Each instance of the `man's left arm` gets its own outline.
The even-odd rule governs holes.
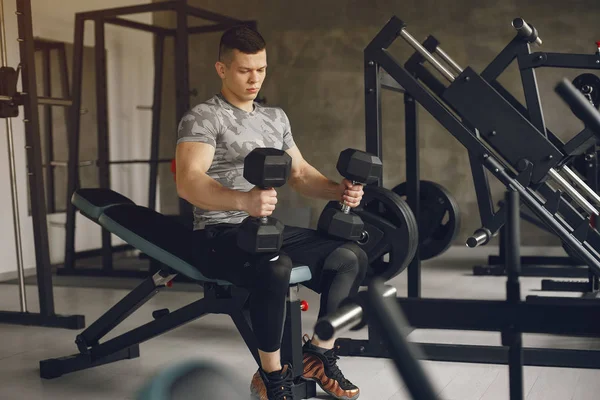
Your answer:
[[[303,196],[333,201],[343,201],[352,208],[358,206],[362,198],[363,192],[361,185],[353,185],[351,181],[344,179],[340,183],[332,181],[326,177],[306,161],[297,147],[293,146],[285,151],[292,157],[291,175],[288,181],[288,183],[292,188]]]

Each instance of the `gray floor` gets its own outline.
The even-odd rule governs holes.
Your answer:
[[[195,358],[219,360],[241,378],[248,381],[257,367],[229,319],[221,316],[208,316],[141,345],[141,357],[67,375],[54,380],[44,380],[39,377],[38,362],[42,359],[75,354],[74,331],[0,324],[0,399],[133,399],[138,388],[158,370],[185,359]],[[431,362],[422,362],[441,398],[447,400],[483,400],[508,399],[508,375],[506,366]],[[470,276],[470,266],[485,259],[467,259],[460,248],[433,262],[426,263],[423,269],[423,296],[432,297],[486,299],[501,299],[504,295],[504,278]],[[525,367],[525,391],[527,400],[569,400],[598,399],[600,391],[600,371],[559,368]],[[386,400],[400,400],[409,398],[390,360],[359,358],[345,358],[340,361],[341,368],[362,390],[361,399]],[[58,286],[54,288],[56,309],[59,314],[84,314],[88,325],[129,291],[125,289],[82,288]],[[184,305],[198,298],[199,293],[187,291],[169,291],[158,295],[123,323],[110,337],[150,320],[153,309]],[[409,338],[420,341],[435,341],[448,343],[499,344],[498,333],[431,331],[414,331]],[[524,341],[528,346],[557,346],[582,349],[600,349],[600,341],[588,339],[527,335]],[[305,332],[310,332],[318,307],[318,297],[303,287],[300,295],[310,303],[310,310],[302,315]],[[16,285],[1,285],[0,302],[4,310],[18,310]],[[536,293],[540,285],[540,278],[522,278],[523,294]],[[27,286],[30,311],[36,311],[37,294],[35,286]],[[406,287],[404,274],[390,282],[404,295]],[[354,332],[344,336],[360,338],[365,337],[365,332]],[[321,393],[318,398],[327,398]]]

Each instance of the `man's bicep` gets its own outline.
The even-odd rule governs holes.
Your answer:
[[[212,164],[215,152],[215,147],[210,144],[199,142],[180,142],[176,148],[176,174],[183,177],[191,173],[206,173]]]
[[[291,176],[299,175],[306,164],[306,162],[301,153],[298,147],[294,145],[290,148],[284,151],[292,158]]]

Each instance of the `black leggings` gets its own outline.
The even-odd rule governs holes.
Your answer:
[[[278,350],[281,344],[285,314],[285,301],[288,290],[292,263],[306,265],[311,269],[312,279],[302,284],[321,295],[319,318],[337,309],[342,300],[358,291],[360,284],[363,280],[368,266],[368,256],[356,243],[330,238],[314,230],[285,226],[283,244],[279,254],[248,254],[236,246],[237,229],[238,225],[226,224],[209,226],[194,233],[197,237],[194,250],[195,264],[204,275],[210,278],[227,280],[235,285],[248,289],[250,293],[250,318],[260,351],[271,352]]]

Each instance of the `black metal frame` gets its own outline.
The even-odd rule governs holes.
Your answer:
[[[364,50],[366,150],[382,158],[381,88],[404,92],[405,100],[407,200],[415,215],[419,215],[419,151],[416,101],[418,102],[468,150],[483,229],[488,239],[504,227],[506,216],[506,204],[494,211],[485,168],[509,189],[517,191],[522,201],[547,228],[571,246],[576,254],[596,273],[600,270],[598,255],[600,236],[596,230],[589,227],[589,218],[545,182],[549,169],[561,167],[574,153],[545,127],[533,68],[543,66],[600,67],[595,61],[599,57],[575,55],[551,55],[548,62],[533,64],[527,61],[541,55],[530,55],[528,40],[518,34],[481,75],[466,67],[447,88],[424,65],[425,57],[416,51],[402,67],[386,50],[405,29],[404,22],[393,16]],[[585,322],[590,310],[561,299],[545,298],[527,298],[536,305],[526,303],[516,308],[512,306],[492,313],[493,302],[441,300],[421,299],[419,249],[408,268],[408,299],[398,299],[407,314],[411,325],[418,328],[455,329],[473,329],[476,325],[489,330],[503,330],[505,326],[494,325],[501,321],[506,322],[506,315],[517,311],[531,321],[537,321],[546,333],[558,333],[569,318],[574,318],[581,334],[599,335],[600,326],[592,327]],[[421,344],[428,359],[444,361],[507,363],[505,349],[495,346],[471,346],[435,344]],[[600,368],[596,352],[550,349],[524,349],[524,362],[528,365],[564,366]],[[369,328],[369,338],[366,342],[340,338],[336,343],[342,355],[383,357],[387,355],[375,331]],[[516,56],[519,60],[528,108],[523,107],[495,80]],[[529,141],[537,143],[525,154],[514,154],[510,144]],[[439,42],[430,35],[421,45],[433,54],[439,47]],[[569,143],[591,138],[591,132],[586,129]],[[552,319],[545,323],[538,318],[544,312],[552,313]],[[490,110],[483,110],[469,100],[486,105]],[[503,119],[490,114],[504,109]],[[502,245],[505,254],[511,251],[504,239]],[[383,173],[375,184],[382,186]],[[540,328],[530,326],[522,332]]]
[[[42,52],[42,76],[44,96],[51,99],[53,95],[52,81],[51,79],[52,71],[51,55],[53,51],[57,53],[62,97],[66,99],[70,99],[70,88],[65,43],[35,38],[34,42],[36,51]],[[52,104],[45,104],[43,108],[46,116],[44,129],[45,149],[45,159],[49,161],[44,166],[46,170],[46,177],[45,181],[47,208],[47,214],[57,213],[55,197],[55,181],[54,172],[57,166],[56,162],[53,162],[54,158],[54,142]],[[69,131],[68,124],[68,109],[63,107],[65,114],[65,121],[67,125],[67,132]]]
[[[209,314],[224,314],[229,315],[259,366],[260,364],[256,339],[249,321],[247,305],[249,293],[245,290],[234,286],[224,286],[212,283],[204,283],[204,297],[172,312],[167,309],[153,311],[154,320],[144,324],[103,342],[99,341],[159,292],[171,286],[174,275],[162,270],[146,279],[76,337],[75,342],[80,353],[65,357],[48,359],[40,361],[40,377],[48,379],[57,378],[65,374],[102,365],[121,360],[139,357],[139,344]],[[295,398],[310,398],[316,395],[316,383],[299,380],[303,370],[301,340],[302,334],[300,301],[296,296],[298,285],[291,285],[286,300],[286,317],[281,350],[282,363],[292,363],[295,382],[293,389]]]
[[[405,95],[407,145],[406,149],[407,201],[416,211],[419,175],[418,154],[418,136],[415,103],[408,99],[416,99],[466,147],[469,152],[473,176],[483,227],[494,236],[504,224],[505,210],[502,206],[495,213],[491,197],[485,167],[505,185],[517,185],[525,203],[549,230],[562,237],[565,242],[585,253],[585,261],[599,271],[598,250],[600,246],[600,236],[596,230],[589,228],[589,218],[545,182],[548,171],[567,162],[572,153],[566,153],[564,144],[545,126],[535,83],[534,67],[547,66],[600,67],[595,61],[597,56],[552,54],[548,63],[528,64],[529,43],[518,34],[480,76],[467,67],[447,88],[422,64],[426,60],[417,51],[402,67],[386,50],[404,28],[404,23],[394,16],[365,50],[365,93],[366,149],[382,158],[381,101],[381,89],[391,87],[396,91],[404,91]],[[495,131],[479,132],[471,125],[484,126],[488,121],[480,122],[480,110],[465,110],[461,100],[469,97],[485,100],[488,105],[495,104],[523,128],[517,133],[506,120],[496,121],[503,135],[494,135]],[[520,61],[528,106],[527,110],[497,82],[497,78],[516,56]],[[524,161],[511,152],[510,143],[522,143],[524,139],[516,135],[527,136],[527,140],[538,143]],[[420,291],[417,273],[409,271],[409,292],[414,296]],[[434,53],[440,43],[430,35],[423,43],[423,47]],[[568,143],[593,135],[590,130],[585,129]],[[472,83],[473,87],[463,91],[466,82]],[[418,259],[411,266],[413,271],[417,269]],[[533,114],[536,125],[527,120]],[[456,118],[455,113],[461,114],[463,121]],[[559,221],[555,215],[560,214],[563,220]],[[536,126],[544,127],[543,134]],[[495,136],[507,136],[501,140]],[[389,85],[391,79],[397,84]],[[541,198],[547,199],[543,204]],[[375,183],[381,185],[381,180]]]
[[[118,276],[123,277],[147,277],[148,271],[132,271],[113,269],[113,252],[131,249],[131,246],[111,246],[111,233],[102,229],[102,246],[95,251],[75,252],[76,211],[70,200],[71,196],[78,187],[80,120],[79,110],[81,105],[83,64],[84,28],[85,21],[92,21],[95,25],[96,86],[98,127],[98,157],[96,161],[99,171],[99,188],[110,188],[110,164],[145,163],[150,164],[148,204],[150,208],[155,209],[158,172],[158,164],[171,162],[171,159],[159,159],[160,115],[162,103],[163,69],[163,53],[165,39],[173,37],[175,41],[175,52],[176,118],[178,122],[190,107],[189,98],[189,81],[188,38],[190,34],[196,34],[222,31],[234,25],[245,24],[256,28],[256,21],[239,20],[188,5],[185,0],[175,0],[77,13],[75,19],[73,68],[73,103],[69,120],[72,127],[70,131],[66,209],[65,258],[63,267],[57,269],[58,275]],[[104,44],[104,27],[106,23],[153,33],[155,38],[154,49],[155,74],[152,113],[152,127],[150,160],[139,160],[109,161],[109,145],[107,98],[106,63]],[[175,29],[169,29],[119,18],[121,16],[146,12],[158,12],[171,10],[177,14],[177,24]],[[102,269],[75,268],[76,260],[91,255],[102,255]],[[180,219],[184,225],[191,222],[191,205],[180,198]],[[189,15],[210,21],[211,25],[188,27]]]
[[[39,121],[38,100],[35,70],[35,60],[34,56],[35,46],[33,34],[31,4],[29,0],[16,0],[16,9],[18,25],[20,66],[22,75],[22,85],[23,91],[18,100],[23,106],[23,120],[25,128],[25,145],[27,161],[27,171],[33,228],[39,307],[39,313],[33,313],[26,310],[20,312],[6,311],[0,311],[0,322],[5,323],[76,329],[82,329],[85,325],[85,318],[81,315],[59,315],[55,314],[48,236],[46,202],[44,196],[44,186]],[[46,103],[51,103],[51,99],[47,99]]]
[[[517,110],[530,119],[547,138],[558,147],[562,148],[567,157],[563,162],[568,162],[571,157],[594,150],[592,165],[587,169],[588,173],[587,180],[588,184],[594,191],[598,192],[597,181],[589,178],[597,177],[596,158],[596,140],[592,132],[586,128],[565,144],[558,138],[545,126],[536,82],[535,69],[541,67],[583,69],[600,69],[597,56],[593,55],[535,52],[530,54],[528,43],[520,38],[515,38],[489,66],[481,75],[513,105]],[[521,258],[524,265],[524,276],[573,277],[572,265],[582,265],[579,261],[569,257],[542,257],[534,256]],[[527,105],[526,109],[496,81],[498,77],[516,57],[518,63]],[[497,275],[502,274],[503,255],[489,256],[488,266],[476,266],[473,271],[475,275]],[[575,277],[588,277],[589,273],[584,267],[575,272]],[[589,277],[588,282],[593,286],[593,278]],[[541,229],[548,230],[545,226],[536,224]],[[567,266],[561,268],[555,265]]]
[[[599,291],[599,278],[577,259],[569,256],[521,256],[522,276],[549,277],[574,278],[586,278],[586,280],[568,281],[558,281],[550,279],[542,280],[541,291],[550,291],[579,292],[588,296]],[[500,230],[499,239],[500,243],[499,250],[499,255],[489,255],[488,260],[488,265],[478,265],[473,268],[473,275],[488,275],[501,276],[506,274],[505,263],[505,255],[503,251],[504,230]],[[584,169],[584,177],[586,182],[594,192],[599,193],[598,176],[598,146],[594,140],[592,145],[587,148],[584,153],[585,162]],[[521,210],[521,218],[542,230],[552,233],[541,221],[528,213],[527,210]],[[595,228],[597,224],[597,216],[591,216],[590,224]]]
[[[419,358],[435,361],[443,361],[494,364],[508,364],[510,369],[510,385],[511,399],[522,398],[523,384],[522,365],[600,369],[600,351],[538,348],[522,348],[522,333],[540,333],[586,337],[600,337],[600,322],[589,322],[589,316],[600,311],[600,304],[576,298],[548,298],[532,296],[521,302],[519,277],[520,273],[519,206],[517,192],[509,190],[507,194],[508,200],[507,243],[507,264],[506,301],[441,299],[425,298],[397,298],[396,301],[411,328],[454,330],[493,331],[502,333],[502,346],[460,345],[415,342],[420,351],[416,353]],[[369,317],[369,340],[337,339],[335,345],[340,355],[391,358],[388,346],[390,339],[389,335],[383,341],[378,328],[382,321],[372,324]]]

